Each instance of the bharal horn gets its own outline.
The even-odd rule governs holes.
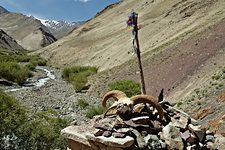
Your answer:
[[[156,108],[159,114],[161,120],[163,118],[164,114],[163,110],[159,103],[156,101],[154,97],[147,95],[137,95],[135,96],[134,96],[130,98],[133,102],[133,106],[139,103],[148,103],[155,108]]]
[[[115,101],[116,100],[117,101],[122,98],[127,98],[127,95],[123,92],[118,90],[115,90],[111,91],[105,94],[102,101],[102,106],[105,107],[106,107],[106,103],[109,98],[113,97]]]

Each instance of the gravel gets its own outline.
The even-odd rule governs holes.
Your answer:
[[[32,111],[33,112],[42,111],[47,109],[50,108],[55,110],[58,111],[61,117],[70,117],[73,122],[73,123],[78,124],[78,125],[88,121],[89,119],[85,117],[86,111],[86,110],[79,107],[77,102],[80,99],[86,100],[89,104],[90,105],[98,104],[101,100],[99,98],[91,97],[84,93],[76,93],[72,85],[67,83],[67,82],[62,80],[61,76],[61,72],[58,70],[54,70],[50,68],[44,67],[46,69],[50,70],[54,73],[56,77],[55,79],[51,79],[47,81],[44,86],[38,87],[34,86],[25,88],[21,88],[20,90],[12,91],[8,92],[19,101],[26,106],[28,106]],[[34,71],[34,78],[33,76],[29,81],[35,82],[39,79],[45,77],[46,77],[46,75],[43,71],[39,70],[38,69],[35,73]],[[19,88],[17,87],[9,87],[12,88]]]

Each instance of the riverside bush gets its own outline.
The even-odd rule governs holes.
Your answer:
[[[24,51],[16,53],[12,53],[5,51],[7,50],[0,49],[0,78],[3,78],[13,82],[15,82],[20,85],[22,85],[26,79],[32,76],[32,74],[30,70],[34,70],[37,64],[38,65],[46,65],[47,61],[39,56],[28,56]],[[20,64],[22,62],[30,62],[24,66]]]
[[[21,106],[18,102],[8,95],[1,90],[0,91],[0,149],[3,150],[22,150],[20,149],[27,150],[25,149],[43,150],[66,149],[66,142],[60,135],[60,131],[64,128],[69,124],[69,120],[60,118],[58,113],[52,110],[49,110],[35,113],[35,114],[30,113],[25,107]]]
[[[136,95],[141,94],[141,91],[140,84],[135,82],[131,80],[119,80],[108,84],[109,89],[112,90],[118,90],[122,91],[129,97]]]
[[[97,73],[97,68],[95,67],[91,67],[87,66],[89,67],[77,66],[73,66],[75,67],[69,67],[64,69],[62,73],[62,78],[69,82],[69,83],[73,84],[74,88],[75,88],[76,92],[80,92],[84,87],[88,80],[88,76],[92,75],[96,73]]]
[[[10,81],[16,82],[17,84],[22,85],[25,80],[29,77],[33,76],[32,75],[28,68],[20,65],[16,62],[11,61],[7,61],[5,62],[1,62],[0,65],[0,78],[2,78],[6,79]]]

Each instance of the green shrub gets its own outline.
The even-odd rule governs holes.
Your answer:
[[[72,83],[76,91],[79,92],[83,89],[88,80],[88,76],[92,75],[96,73],[97,73],[97,68],[95,67],[85,67],[79,66],[75,66],[73,67],[65,68],[62,73],[62,78],[71,83]]]
[[[216,74],[218,75],[213,75],[212,78],[214,80],[219,80],[221,76],[221,74]]]
[[[41,66],[46,66],[47,62],[48,61],[43,58],[39,56],[35,55],[33,56],[31,56],[31,58],[29,62],[36,66],[38,65]]]
[[[20,137],[20,134],[18,133],[18,129],[20,129],[22,124],[28,120],[25,108],[19,105],[19,103],[11,97],[9,96],[1,90],[0,91],[0,148],[1,150],[5,149],[6,143],[5,137],[9,137],[8,141],[7,141],[9,145],[8,149],[15,149],[16,144],[15,143],[15,142],[19,142],[18,139],[12,140],[12,137],[15,136]]]
[[[29,77],[32,75],[28,68],[20,65],[18,63],[9,61],[7,62],[1,62],[0,65],[0,78],[4,78],[10,81],[12,81],[18,83],[20,85]]]
[[[109,107],[105,107],[98,105],[92,105],[94,106],[89,106],[86,113],[86,117],[92,119],[93,117],[94,116],[103,114],[108,108]]]
[[[176,103],[177,107],[180,107],[183,103],[184,102],[180,101]]]
[[[25,65],[29,70],[35,70],[36,66],[36,65],[32,63],[29,63]]]
[[[141,91],[140,84],[135,82],[131,80],[119,80],[114,82],[113,82],[108,85],[110,90],[118,90],[122,91],[129,97],[136,95],[141,94]]]
[[[79,99],[78,101],[78,105],[79,107],[84,109],[85,108],[90,104],[85,100],[83,99]]]
[[[21,62],[29,62],[30,60],[30,56],[29,56],[25,54],[22,54],[14,56],[16,60],[16,61]]]
[[[17,150],[24,149],[45,150],[62,149],[66,149],[66,142],[61,136],[59,132],[69,124],[69,120],[60,118],[58,113],[52,110],[50,110],[39,112],[33,115],[24,107],[20,105],[17,101],[0,90],[0,149],[19,149]]]
[[[57,149],[65,149],[67,144],[66,142],[60,134],[60,131],[64,128],[69,124],[69,120],[60,118],[57,112],[56,112],[52,110],[46,110],[48,111],[39,112],[34,115],[30,121],[24,124],[24,128],[22,128],[23,136],[24,137],[23,141],[27,141],[26,145],[23,146],[28,147],[31,149],[40,149],[44,150]],[[24,135],[25,132],[25,137]]]

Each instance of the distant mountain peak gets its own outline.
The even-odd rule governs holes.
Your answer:
[[[85,23],[86,22],[70,22],[63,20],[56,21],[54,20],[49,20],[41,19],[37,18],[43,25],[47,27],[50,32],[58,39],[66,35],[67,35],[73,30],[81,25]]]
[[[0,6],[0,14],[7,13],[9,13],[9,11],[4,8],[5,7]]]

